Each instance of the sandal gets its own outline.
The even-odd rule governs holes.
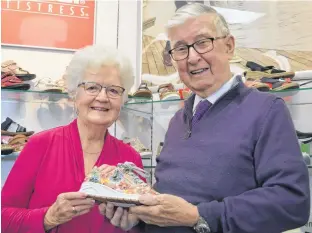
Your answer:
[[[137,97],[150,98],[152,97],[152,92],[148,89],[147,84],[148,83],[143,83],[145,82],[141,83],[138,89],[133,95],[133,97]]]
[[[180,97],[181,100],[185,100],[189,98],[192,94],[192,92],[189,88],[185,88],[183,89],[179,89],[179,93]]]
[[[294,72],[276,72],[275,70],[276,73],[273,72],[271,73],[260,71],[246,71],[242,74],[244,74],[245,79],[258,80],[262,78],[264,78],[287,79],[285,78],[291,79],[295,76]]]
[[[312,138],[312,132],[303,132],[296,130],[296,134],[299,139],[303,139]]]
[[[151,154],[151,150],[147,149],[137,137],[135,138],[131,138],[125,137],[123,140],[124,143],[129,145],[133,147],[138,153],[140,153],[141,156],[149,155]]]
[[[13,148],[15,152],[19,152],[22,151],[22,150],[27,142],[28,141],[28,137],[24,135],[16,135],[10,139],[9,140],[8,145],[12,146],[12,148]]]
[[[285,80],[269,78],[263,78],[262,77],[261,82],[264,83],[268,84],[271,88],[271,90],[276,91],[286,90],[293,89],[297,89],[299,88],[299,84],[295,82],[291,82],[290,80]]]
[[[14,152],[14,148],[12,146],[5,144],[1,144],[1,155],[6,155],[10,154]]]
[[[271,88],[269,87],[271,86],[266,83],[263,83],[258,81],[252,80],[247,80],[245,83],[246,86],[252,88],[254,88],[258,90],[263,92],[267,92],[270,91]]]
[[[30,136],[30,135],[34,134],[34,131],[27,131],[26,128],[15,122],[11,119],[8,116],[5,121],[1,123],[1,134],[4,135],[13,136],[21,134],[26,136]]]
[[[1,88],[4,89],[11,89],[24,90],[28,90],[30,88],[30,84],[23,83],[22,80],[21,80],[11,73],[3,73],[1,76]]]
[[[247,67],[251,70],[249,71],[245,71],[244,74],[247,79],[254,79],[252,80],[258,79],[263,77],[270,78],[288,78],[292,79],[295,75],[295,73],[293,72],[287,72],[283,70],[280,70],[276,68],[273,66],[261,66],[260,64],[250,61],[249,60],[246,64],[246,68]]]
[[[36,76],[35,74],[31,74],[27,71],[18,66],[17,63],[12,60],[10,60],[3,62],[1,65],[1,73],[5,73],[9,72],[13,74],[17,77],[23,81],[28,81],[33,79],[37,77]]]
[[[296,133],[299,140],[302,144],[307,144],[312,142],[312,132],[303,132],[296,130]]]
[[[180,95],[174,89],[173,85],[170,83],[166,84],[163,84],[159,86],[158,91],[159,95],[161,100],[175,100],[180,99]]]
[[[52,79],[48,78],[43,78],[39,80],[38,81],[35,85],[34,84],[35,88],[39,91],[46,92],[53,92],[60,93],[65,92],[66,88],[65,89],[65,84],[64,80],[60,79],[61,80],[53,81]]]

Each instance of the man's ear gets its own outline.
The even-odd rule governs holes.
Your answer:
[[[234,55],[235,49],[235,38],[231,35],[229,35],[226,40],[226,47],[227,51],[226,51],[229,55],[231,59]]]

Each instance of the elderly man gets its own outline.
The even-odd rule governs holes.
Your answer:
[[[229,61],[233,55],[235,43],[224,18],[212,8],[201,4],[191,4],[180,8],[169,22],[168,33],[172,47],[170,54],[176,62],[181,79],[195,94],[185,101],[185,107],[177,112],[170,122],[162,151],[158,159],[155,189],[162,194],[155,196],[142,196],[140,201],[144,205],[130,208],[129,212],[120,208],[114,212],[113,206],[102,204],[99,208],[115,225],[127,230],[140,223],[146,223],[146,233],[193,233],[223,232],[244,233],[277,233],[297,228],[305,224],[309,218],[310,200],[308,170],[303,160],[290,114],[283,100],[273,95],[245,87],[240,77],[231,75]]]

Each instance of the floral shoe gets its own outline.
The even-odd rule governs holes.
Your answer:
[[[82,184],[80,191],[81,192],[88,194],[88,196],[92,198],[98,202],[112,202],[115,206],[128,207],[140,204],[139,200],[139,196],[143,194],[158,194],[150,186],[143,181],[140,177],[144,178],[148,178],[148,173],[144,170],[139,168],[129,161],[124,163],[119,163],[114,170],[109,173],[103,174],[100,172],[98,167],[94,167],[93,169]]]

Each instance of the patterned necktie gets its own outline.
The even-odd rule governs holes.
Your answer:
[[[192,119],[192,125],[193,127],[196,123],[200,122],[199,121],[205,113],[212,105],[209,101],[205,99],[206,100],[202,100],[196,107],[196,110],[194,115]]]

